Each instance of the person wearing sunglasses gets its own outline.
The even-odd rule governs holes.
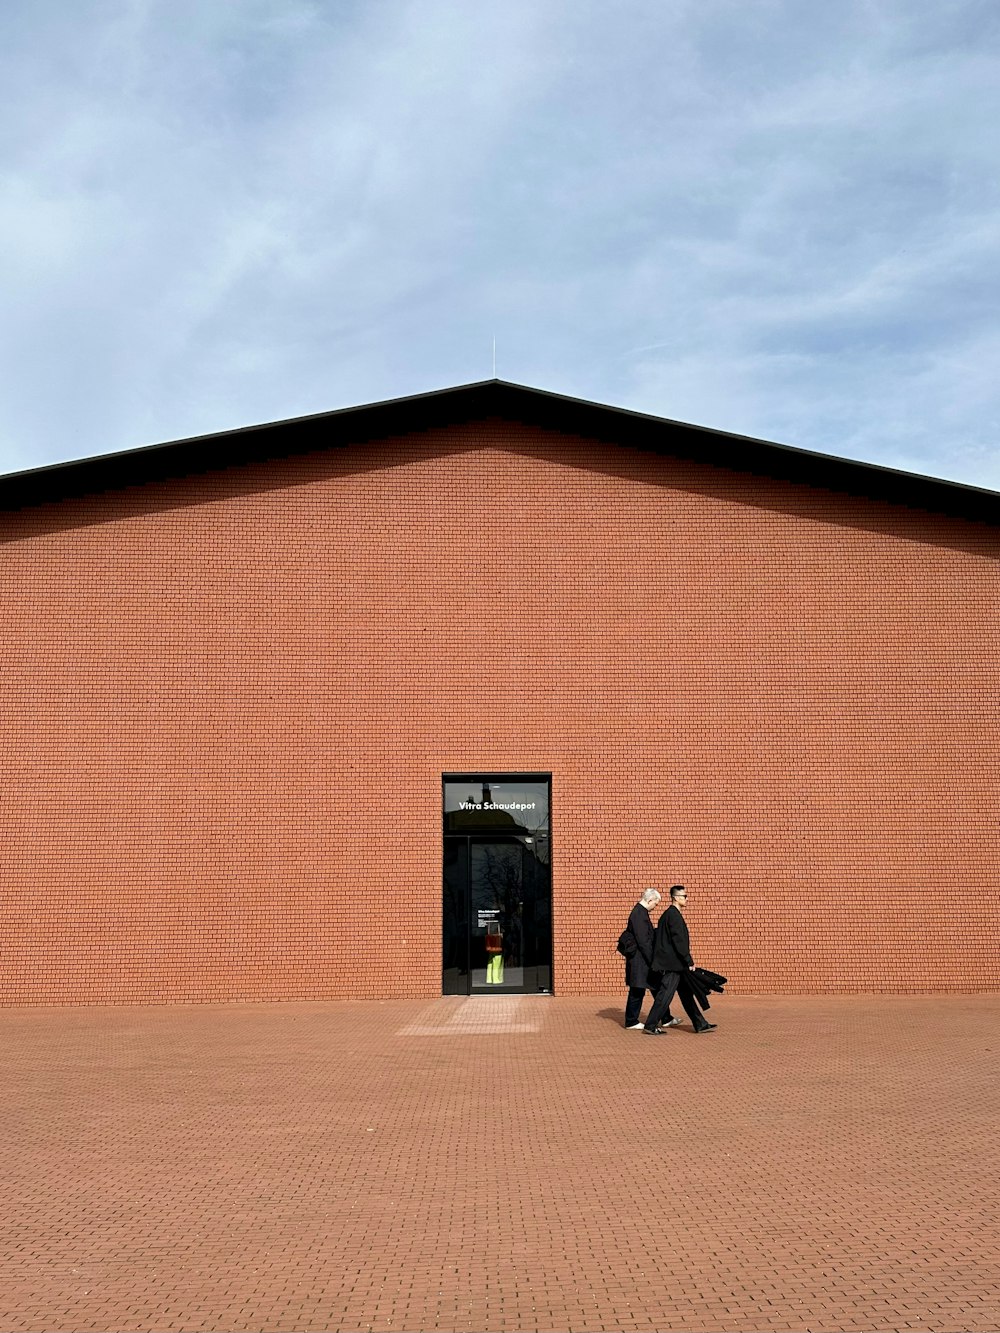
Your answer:
[[[682,981],[686,971],[694,971],[695,966],[690,950],[689,930],[682,914],[687,904],[687,890],[682,884],[670,887],[670,905],[660,918],[655,932],[652,959],[652,970],[661,973],[661,980],[653,1006],[648,1015],[644,1030],[647,1035],[663,1035],[660,1023],[676,992],[696,1034],[715,1030],[716,1024],[708,1023],[698,1006],[690,987]]]

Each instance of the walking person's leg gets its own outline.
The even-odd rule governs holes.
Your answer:
[[[654,1004],[659,988],[659,974],[652,974],[653,979],[647,985],[651,1000]],[[664,1027],[678,1025],[680,1020],[672,1017],[669,1007],[660,1020],[659,1026]],[[644,1026],[639,1020],[641,1015],[637,1014],[636,1023],[638,1027]]]
[[[624,1025],[626,1029],[641,1026],[640,1021],[641,1010],[646,991],[646,986],[636,987],[631,985],[628,990],[628,996],[625,1013]]]
[[[702,1031],[713,1030],[716,1026],[706,1019],[690,988],[681,976],[678,991],[680,1002],[692,1024],[693,1029],[697,1032]]]
[[[659,1025],[662,1027],[667,1027],[679,1025],[681,1020],[672,1016],[669,1005],[666,1011],[661,1017]],[[656,992],[654,988],[652,992],[655,1001]]]
[[[645,1027],[645,1032],[655,1034],[662,1019],[667,1013],[674,994],[677,990],[680,974],[673,972],[665,972],[663,976],[652,1007],[647,1017]]]

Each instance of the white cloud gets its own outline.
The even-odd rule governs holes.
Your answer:
[[[789,0],[680,2],[392,0],[331,5],[315,0],[106,0],[93,7],[46,0],[0,11],[0,71],[7,137],[0,140],[0,467],[14,468],[486,377],[494,332],[502,376],[729,430],[997,485],[998,147],[1000,15],[991,4],[852,0],[808,11]]]

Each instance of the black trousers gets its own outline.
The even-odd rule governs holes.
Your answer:
[[[645,987],[629,987],[628,996],[625,1013],[625,1028],[631,1027],[639,1022],[642,1005],[647,989],[655,1000],[658,988],[659,976],[654,973],[650,982]]]
[[[669,1011],[669,1007],[675,993],[678,993],[682,1007],[695,1028],[703,1026],[706,1021],[689,987],[680,983],[684,974],[676,972],[664,972],[653,1005],[646,1019],[646,1028],[655,1028]]]

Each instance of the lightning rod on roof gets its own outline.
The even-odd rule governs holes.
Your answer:
[[[496,379],[496,339],[494,335],[492,345],[492,377]]]

